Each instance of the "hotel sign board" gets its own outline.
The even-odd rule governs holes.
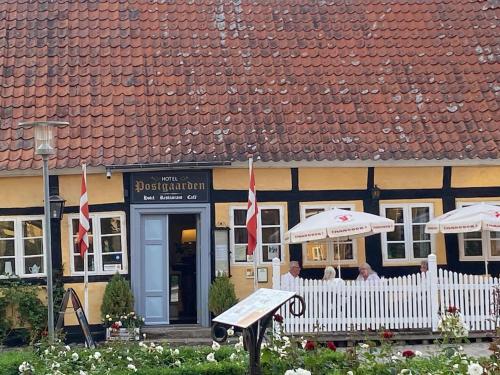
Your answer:
[[[191,203],[209,202],[210,177],[208,172],[204,171],[157,171],[159,172],[137,173],[132,174],[131,183],[131,203]]]
[[[294,292],[271,289],[261,288],[245,299],[218,316],[212,321],[242,328],[247,328],[251,325],[277,308],[297,294]]]

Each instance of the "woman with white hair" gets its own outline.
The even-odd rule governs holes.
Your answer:
[[[336,272],[334,268],[331,266],[327,266],[324,271],[323,281],[327,281],[334,280],[336,276]]]
[[[367,263],[365,263],[359,267],[359,275],[356,280],[357,281],[375,281],[380,280],[380,279],[376,272],[372,270],[371,266]]]

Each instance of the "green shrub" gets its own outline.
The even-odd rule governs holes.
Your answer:
[[[19,373],[18,369],[20,364],[24,361],[31,361],[34,355],[30,352],[24,351],[10,351],[0,354],[0,375],[18,375]]]
[[[185,365],[179,368],[158,368],[140,369],[135,373],[141,375],[243,375],[247,373],[247,369],[246,366],[240,363],[222,362],[220,363],[205,363]],[[123,372],[117,372],[112,374],[115,375],[123,374]]]
[[[223,274],[218,276],[217,276],[210,287],[209,294],[209,310],[216,316],[222,313],[237,303],[238,301],[235,294],[234,286],[229,279],[227,275]]]
[[[129,283],[119,274],[117,272],[106,286],[101,307],[101,313],[103,320],[106,315],[115,316],[119,316],[126,315],[132,311],[133,311],[134,298]]]

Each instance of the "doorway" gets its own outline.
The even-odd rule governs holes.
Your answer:
[[[147,325],[183,324],[194,324],[209,325],[208,301],[208,290],[211,278],[210,253],[210,226],[209,205],[159,205],[154,207],[146,205],[131,205],[131,229],[132,244],[131,259],[131,278],[137,312],[143,316]]]
[[[170,288],[169,299],[169,315],[171,324],[191,324],[196,323],[196,276],[197,272],[196,265],[196,257],[198,249],[197,238],[198,215],[192,214],[175,214],[169,216],[169,282]]]

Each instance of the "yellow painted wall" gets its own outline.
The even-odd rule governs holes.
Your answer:
[[[458,204],[462,202],[493,202],[498,205],[500,202],[500,196],[496,196],[498,197],[482,197],[476,198],[478,197],[470,198],[456,198],[456,200],[455,200],[457,208],[458,208]],[[499,192],[500,194],[500,189]]]
[[[256,188],[258,190],[291,190],[291,173],[290,169],[270,168],[264,169],[254,168]],[[213,186],[215,190],[247,190],[249,181],[248,169],[217,168],[213,170]]]
[[[367,185],[367,178],[368,168],[299,168],[299,190],[347,190],[366,189]]]
[[[415,203],[430,203],[434,205],[434,218],[443,214],[443,205],[441,199],[404,199],[402,200],[381,200],[380,204]],[[435,249],[436,253],[437,263],[444,266],[447,262],[446,257],[446,251],[444,238],[444,234],[436,234],[435,237]],[[420,260],[413,262],[384,263],[383,266],[394,267],[413,265],[420,265]]]
[[[70,252],[69,235],[70,237],[68,219],[67,215],[64,215],[61,221],[61,245],[63,272],[63,276],[68,276],[71,274],[70,257]]]
[[[103,172],[102,174],[87,174],[87,189],[89,204],[119,203],[124,201],[123,180],[121,173],[113,173],[112,178],[108,180]],[[81,175],[65,175],[59,177],[59,186],[60,194],[66,201],[66,206],[79,206],[81,183]]]
[[[394,168],[375,168],[374,175],[374,183],[381,189],[408,189],[431,188],[441,188],[443,183],[443,167],[416,167],[398,168]]]
[[[499,187],[500,190],[500,166],[487,166],[481,167],[475,166],[477,167],[452,167],[452,179],[451,183],[452,187],[460,188],[463,187]]]
[[[20,176],[18,177],[4,177],[0,178],[0,207],[5,208],[37,207],[43,207],[43,198],[44,190],[42,177],[24,177]]]
[[[240,299],[244,298],[253,292],[253,278],[249,279],[246,278],[246,272],[247,268],[253,268],[251,263],[242,265],[231,263],[231,280],[235,287],[235,291],[238,298]],[[238,207],[247,208],[247,203],[236,202],[238,203],[215,203],[215,221],[217,226],[226,227],[230,226],[229,216],[231,207]],[[287,215],[287,206],[286,202],[259,202],[260,208],[266,205],[273,206],[279,206],[283,207],[284,226],[283,224],[285,232],[288,228]],[[266,263],[264,264],[259,264],[258,267],[268,267],[268,283],[258,283],[259,287],[271,288],[272,284],[272,268],[271,264]],[[287,272],[289,259],[289,250],[287,245],[283,245],[282,251],[284,256],[284,261],[281,267],[281,273]]]
[[[89,284],[89,313],[87,317],[89,324],[98,324],[102,323],[100,309],[105,289],[107,282],[94,282]],[[73,288],[77,294],[83,306],[84,302],[83,283],[69,283],[65,284],[65,288]],[[70,302],[69,301],[67,311],[65,317],[65,325],[78,325],[78,322],[74,313]]]
[[[350,205],[354,205],[354,210],[362,212],[364,209],[363,203],[360,199],[356,201],[321,201],[303,202],[299,205],[302,213],[302,207],[314,206],[329,205],[337,205],[341,206]],[[351,262],[342,263],[342,267],[356,267],[366,262],[365,246],[365,242],[363,238],[356,239],[357,255],[357,259]],[[304,264],[301,266],[304,268],[319,268],[318,265]],[[303,259],[305,259],[305,247],[303,247]],[[323,265],[319,267],[323,267],[326,265]]]

